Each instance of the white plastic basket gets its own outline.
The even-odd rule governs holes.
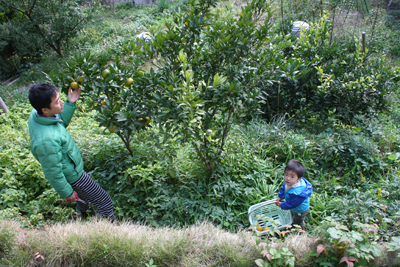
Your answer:
[[[271,218],[280,222],[278,225],[278,229],[285,228],[286,225],[289,225],[293,223],[292,216],[290,210],[284,210],[279,207],[275,205],[276,199],[271,200],[256,204],[250,207],[248,211],[248,215],[249,221],[251,225],[256,225],[257,221],[259,226],[260,224],[263,228],[272,226],[271,222],[267,221],[266,220],[264,224],[264,219],[267,217]],[[261,231],[255,230],[256,232],[264,234],[269,232],[271,230],[267,230]]]

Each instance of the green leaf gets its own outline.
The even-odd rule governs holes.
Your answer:
[[[349,231],[349,230],[346,226],[342,225],[338,225],[337,224],[336,229],[345,231]]]
[[[261,242],[261,238],[262,237],[258,236],[256,238],[256,245],[258,246]]]
[[[342,232],[336,229],[337,228],[330,227],[327,231],[331,237],[335,239],[339,239],[341,237],[342,233]]]
[[[257,265],[258,266],[262,267],[267,266],[264,261],[263,259],[257,259],[255,262]]]

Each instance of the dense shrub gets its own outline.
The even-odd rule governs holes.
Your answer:
[[[331,25],[327,16],[323,16],[318,23],[312,25],[309,32],[303,32],[297,40],[293,41],[287,37],[277,37],[271,41],[272,45],[267,47],[265,52],[260,52],[260,64],[258,68],[261,81],[274,81],[266,84],[260,82],[267,102],[263,110],[267,118],[271,118],[277,114],[283,114],[296,115],[296,119],[300,121],[315,118],[321,121],[326,120],[329,116],[333,116],[346,123],[351,123],[355,115],[362,114],[369,116],[374,116],[379,112],[387,111],[391,108],[390,98],[399,88],[398,82],[400,78],[398,69],[393,69],[385,67],[381,59],[371,59],[361,52],[361,45],[355,40],[350,43],[331,43],[330,33]]]
[[[27,3],[17,0],[18,1],[8,2],[4,1],[0,2],[0,8],[4,9],[5,13],[12,11],[12,15],[2,17],[2,22],[0,25],[0,71],[8,73],[14,72],[27,62],[32,62],[34,58],[40,56],[44,51],[53,50],[60,56],[64,55],[62,51],[69,38],[73,37],[82,26],[82,22],[90,18],[92,12],[79,7],[76,1],[65,1],[61,2],[55,1],[35,1]]]
[[[400,57],[400,45],[398,41],[396,41],[400,36],[399,32],[400,28],[400,9],[399,4],[393,6],[397,6],[397,10],[396,8],[389,10],[386,14],[386,20],[385,25],[388,29],[388,31],[392,34],[388,36],[388,39],[383,43],[388,46],[390,53],[395,57]]]
[[[45,42],[40,36],[28,33],[36,32],[34,26],[26,21],[20,13],[5,7],[4,15],[0,21],[0,73],[12,73],[18,70],[27,62],[31,62],[45,50]],[[0,2],[0,9],[2,4]]]
[[[343,183],[350,185],[354,185],[360,181],[360,172],[365,176],[371,179],[378,177],[380,172],[383,171],[384,162],[381,161],[377,144],[370,139],[359,135],[346,135],[340,136],[333,134],[331,139],[324,136],[318,140],[318,148],[319,156],[316,160],[316,168],[321,169],[327,172],[333,172],[342,177],[343,177]]]

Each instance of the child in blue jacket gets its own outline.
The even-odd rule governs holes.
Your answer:
[[[300,225],[303,230],[305,230],[305,224],[304,220],[309,211],[309,197],[312,193],[312,186],[303,176],[305,169],[304,165],[300,161],[292,159],[290,160],[285,168],[284,175],[284,181],[282,186],[278,194],[278,198],[276,200],[276,205],[280,207],[285,210],[291,210],[292,215],[293,219],[293,224]],[[286,200],[282,203],[281,200]]]

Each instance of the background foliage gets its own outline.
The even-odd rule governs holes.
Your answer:
[[[83,22],[89,20],[94,9],[80,7],[76,1],[18,1],[2,1],[0,3],[0,12],[2,10],[0,38],[0,51],[2,56],[0,58],[0,73],[11,73],[20,69],[22,65],[38,57],[43,53],[50,49],[56,52],[60,57],[64,56],[62,51],[68,42],[69,38],[74,37],[78,31],[82,28]]]

